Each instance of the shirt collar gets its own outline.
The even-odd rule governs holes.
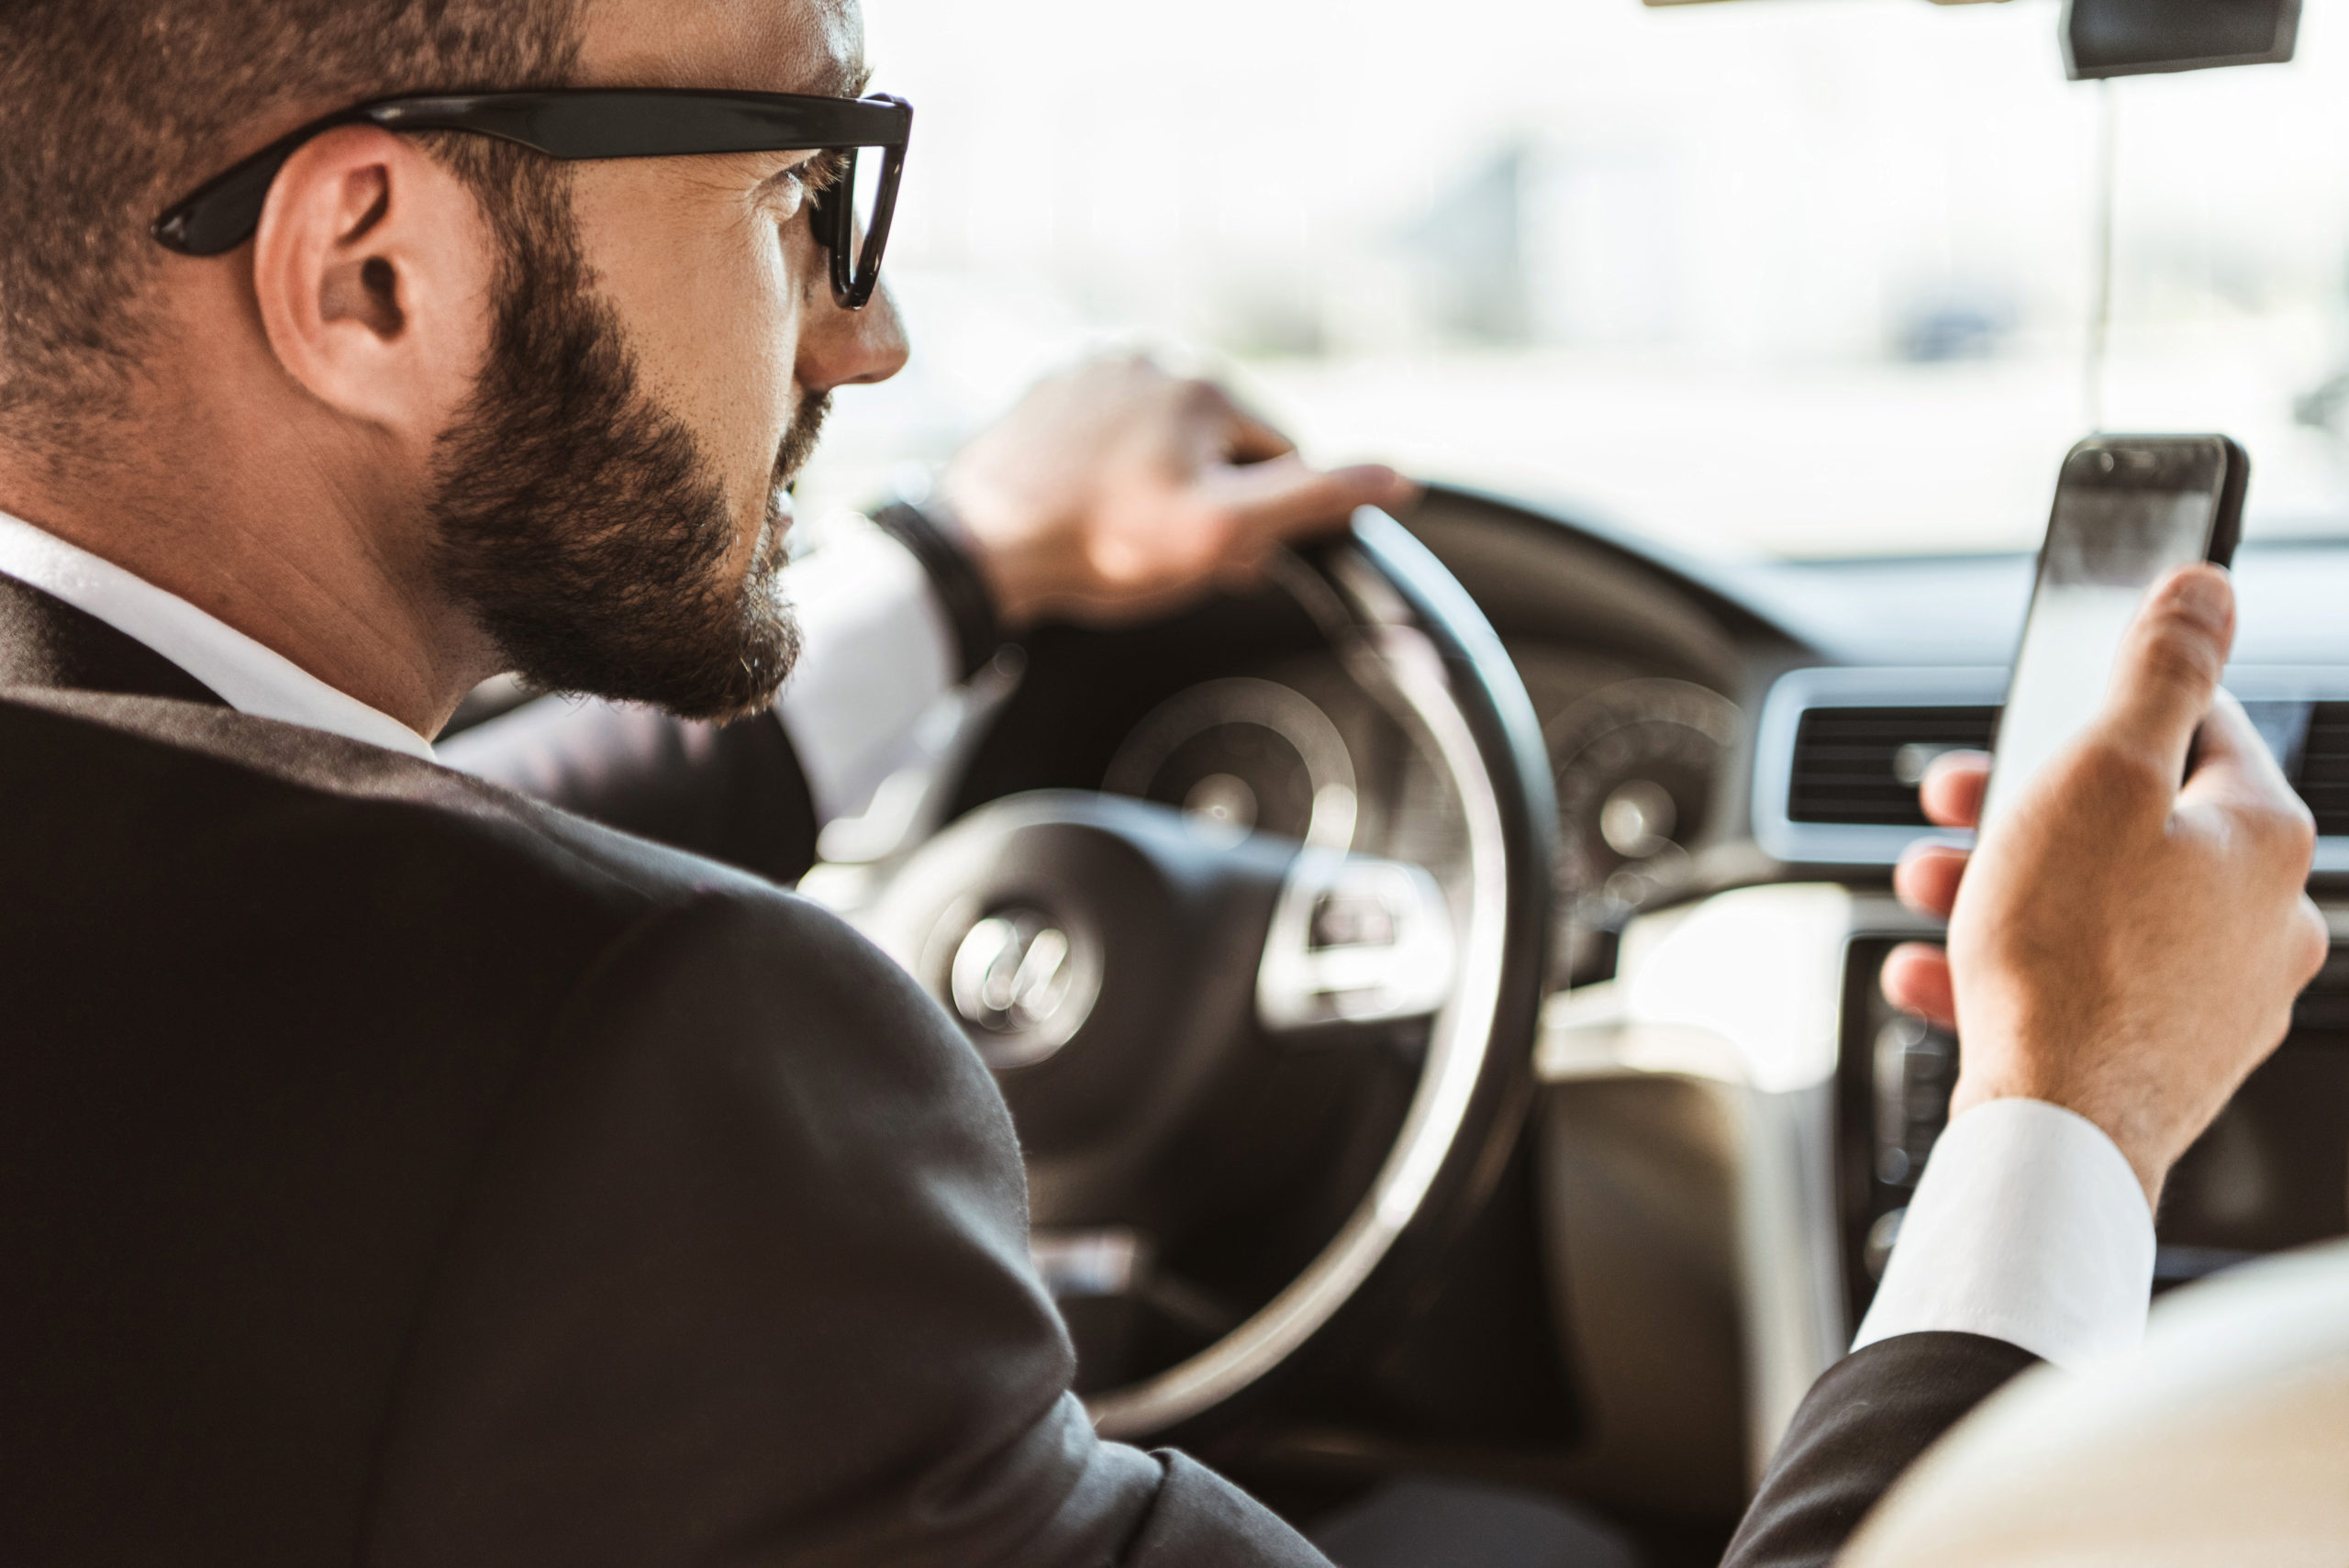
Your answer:
[[[61,599],[148,647],[202,683],[239,712],[298,725],[431,761],[430,742],[406,725],[317,678],[292,662],[193,605],[118,566],[7,514],[0,511],[0,571]]]

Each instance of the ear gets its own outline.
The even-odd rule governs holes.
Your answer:
[[[324,134],[298,150],[273,183],[254,241],[253,265],[257,306],[268,341],[287,375],[327,406],[424,454],[468,394],[487,343],[494,254],[487,226],[469,189],[409,139],[372,127],[348,127]]]

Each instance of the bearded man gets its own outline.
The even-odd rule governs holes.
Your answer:
[[[785,566],[784,495],[835,388],[893,374],[906,348],[876,271],[886,214],[849,201],[849,150],[895,169],[910,112],[868,99],[853,0],[12,0],[0,14],[0,917],[10,1018],[1,1056],[0,1556],[12,1563],[1318,1562],[1280,1521],[1197,1464],[1097,1441],[1070,1390],[1069,1342],[1027,1259],[1019,1153],[999,1096],[954,1026],[874,949],[772,882],[622,835],[435,764],[428,740],[493,673],[732,726],[696,735],[805,809],[738,862],[785,875],[820,816],[852,806],[876,739],[840,732],[838,688],[876,637],[900,643],[899,707],[985,654],[992,623],[1152,610],[1248,566],[1280,538],[1401,492],[1386,470],[1316,472],[1213,392],[1128,362],[1087,373],[980,443],[949,479],[952,520],[904,518],[856,582]],[[773,706],[800,644],[802,601],[814,696]]]
[[[1317,473],[1213,391],[1124,362],[1052,386],[949,471],[944,517],[889,513],[894,538],[786,567],[783,495],[836,387],[893,374],[906,349],[876,273],[911,111],[863,90],[854,0],[8,0],[0,9],[0,1561],[16,1565],[218,1564],[1320,1564],[1282,1521],[1195,1462],[1098,1441],[1073,1395],[1070,1342],[1028,1258],[1020,1154],[1003,1101],[959,1029],[874,948],[775,884],[805,865],[817,820],[853,806],[920,701],[1035,617],[1147,613],[1250,566],[1280,538],[1401,495],[1384,469]],[[1820,1381],[1731,1551],[1740,1568],[1825,1563],[1901,1466],[2021,1366],[2125,1340],[2142,1323],[2163,1176],[2282,1030],[2327,938],[2304,894],[2313,825],[2217,680],[2234,627],[2227,583],[2206,568],[2164,584],[2139,621],[2098,730],[1968,859],[1936,846],[1902,868],[1903,893],[1952,922],[1951,952],[1895,955],[1892,994],[1968,1031],[1956,1106],[1856,1352]],[[537,685],[658,706],[520,717],[521,742],[467,762],[724,855],[740,869],[650,843],[436,764],[428,741],[484,677],[512,670]],[[1982,760],[1952,760],[1927,787],[1939,817],[1971,821]],[[883,171],[860,227],[851,150]],[[804,643],[810,678],[774,701]]]

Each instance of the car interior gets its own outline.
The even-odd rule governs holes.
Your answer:
[[[1924,0],[1466,0],[1441,37],[1401,2],[1218,1],[1149,19],[1071,0],[873,5],[877,82],[923,106],[893,269],[918,348],[902,383],[847,397],[800,496],[811,534],[884,488],[917,495],[937,459],[1033,369],[1104,340],[1200,355],[1315,454],[1385,456],[1428,481],[1421,501],[1278,562],[1263,581],[1139,629],[1042,628],[945,701],[866,812],[829,825],[803,890],[856,922],[963,1019],[1010,1103],[1030,1169],[1036,1261],[1079,1347],[1079,1388],[1106,1435],[1191,1449],[1305,1526],[1397,1479],[1434,1476],[1547,1496],[1607,1519],[1655,1564],[1714,1562],[1794,1405],[1851,1341],[1946,1113],[1959,1042],[1882,999],[1876,975],[1893,944],[1935,933],[1891,896],[1891,867],[1928,828],[1917,787],[1935,756],[1992,741],[2059,461],[2091,429],[2225,430],[2252,452],[2238,642],[2227,678],[2318,821],[2313,890],[2341,944],[2278,1049],[2178,1168],[2158,1218],[2157,1292],[2349,1230],[2349,39],[2336,7],[2309,6],[2283,55],[2190,38],[2138,75],[2088,0],[1929,6]],[[1048,110],[988,100],[991,71],[1066,88]],[[1012,147],[1046,150],[1041,172],[1006,177]]]

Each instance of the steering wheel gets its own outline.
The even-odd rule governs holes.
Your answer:
[[[1458,818],[1457,850],[1438,868],[1224,829],[1157,804],[1070,789],[1018,794],[974,808],[904,860],[860,923],[965,1024],[1008,1101],[1027,1161],[1037,1260],[1079,1343],[1080,1385],[1099,1431],[1124,1440],[1195,1429],[1350,1325],[1392,1321],[1501,1174],[1530,1101],[1531,1047],[1545,977],[1554,808],[1538,721],[1515,670],[1482,612],[1426,548],[1390,517],[1365,510],[1343,537],[1296,562],[1286,582],[1353,678],[1412,740]],[[1247,1207],[1254,1173],[1349,1140],[1371,1146],[1357,1178],[1264,1184],[1309,1195],[1252,1243],[1256,1290],[1208,1289],[1183,1275],[1174,1240]],[[1336,1139],[1285,1123],[1298,1077],[1342,1073],[1348,1057],[1377,1059],[1394,1091],[1338,1098]]]

